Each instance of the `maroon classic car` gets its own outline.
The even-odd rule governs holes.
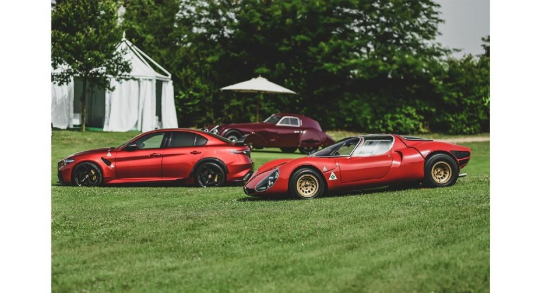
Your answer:
[[[205,129],[212,133],[220,135],[232,141],[236,141],[245,135],[250,135],[245,138],[245,143],[249,143],[255,148],[274,147],[278,147],[284,152],[294,152],[299,148],[300,152],[308,154],[316,150],[320,147],[325,147],[334,143],[334,140],[323,132],[318,122],[308,117],[296,114],[281,113],[272,115],[263,122],[255,123],[246,123],[219,125]]]

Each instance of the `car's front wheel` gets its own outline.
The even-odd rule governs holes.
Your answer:
[[[89,162],[84,162],[77,165],[74,169],[72,173],[72,181],[73,185],[80,186],[92,187],[101,185],[103,178],[101,170],[96,164]]]
[[[451,186],[455,184],[458,178],[458,173],[459,169],[456,162],[451,156],[444,154],[436,154],[428,159],[425,164],[425,182],[427,186],[434,187],[442,187]]]
[[[289,190],[292,195],[297,198],[302,199],[312,199],[320,196],[324,193],[325,187],[325,183],[323,177],[318,172],[313,169],[309,168],[302,168],[294,173],[290,178],[289,186]]]
[[[299,151],[304,154],[309,154],[319,149],[317,148],[319,147],[301,147],[300,146]]]
[[[224,170],[218,164],[210,162],[206,162],[199,166],[196,171],[195,176],[196,182],[198,186],[203,187],[216,187],[223,186],[226,180]]]

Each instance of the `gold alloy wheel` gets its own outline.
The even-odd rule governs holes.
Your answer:
[[[95,171],[91,169],[91,177],[94,182],[96,182],[97,178],[96,172]]]
[[[300,196],[307,198],[313,197],[318,192],[319,188],[319,184],[317,179],[314,175],[310,174],[305,174],[300,177],[297,181],[297,191]]]
[[[432,177],[434,181],[440,184],[446,184],[452,177],[452,169],[450,165],[446,162],[442,161],[440,161],[433,165],[431,172]]]

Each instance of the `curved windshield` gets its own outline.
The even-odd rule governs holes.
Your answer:
[[[318,157],[341,156],[349,156],[358,144],[360,142],[360,138],[356,137],[349,137],[351,138],[346,138],[311,155],[309,156]]]
[[[276,114],[274,114],[272,115],[266,119],[265,118],[264,123],[276,124],[282,117]]]

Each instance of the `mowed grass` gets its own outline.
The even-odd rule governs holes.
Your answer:
[[[153,292],[422,292],[489,292],[489,143],[466,143],[473,151],[473,158],[464,171],[470,174],[452,187],[436,189],[425,188],[390,191],[384,189],[355,192],[306,201],[294,200],[262,200],[245,196],[240,186],[209,189],[173,186],[76,188],[56,185],[56,162],[69,154],[90,148],[119,145],[137,133],[112,133],[55,131],[53,135],[52,156],[53,167],[52,190],[52,288],[54,292],[115,292],[120,291]],[[272,149],[252,152],[256,167],[271,159],[301,156],[297,154],[286,155]]]

